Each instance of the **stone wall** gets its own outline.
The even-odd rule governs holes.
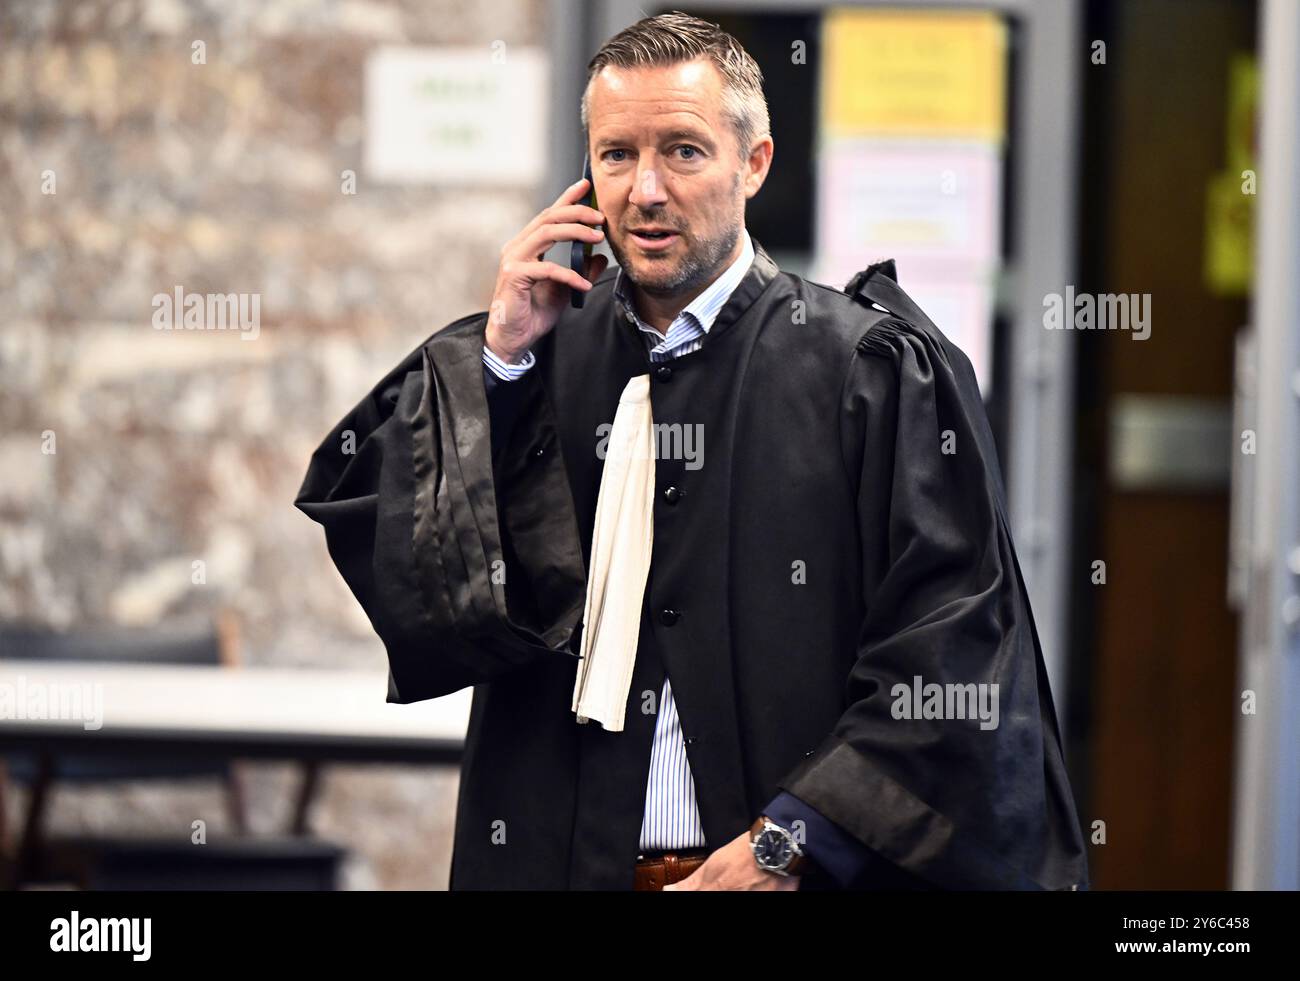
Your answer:
[[[0,8],[0,618],[67,626],[146,623],[229,608],[240,616],[246,663],[381,668],[385,652],[328,559],[320,528],[291,507],[311,450],[382,374],[437,326],[488,305],[499,247],[534,213],[531,191],[369,186],[362,164],[364,63],[376,44],[536,45],[545,41],[544,4],[525,0],[155,0],[51,3],[23,0]],[[345,881],[352,887],[441,888],[446,885],[456,774],[418,768],[327,770],[314,828],[354,850]],[[222,828],[221,794],[210,784],[194,791],[138,785],[105,791],[59,790],[53,801],[51,829],[177,830],[199,816]],[[154,330],[152,297],[178,285],[186,291],[258,294],[261,330],[251,342],[235,332]],[[257,765],[251,783],[254,830],[271,832],[284,825],[294,784],[291,766]],[[341,174],[356,171],[356,194],[343,194]],[[194,41],[203,40],[206,64],[194,64]],[[25,799],[15,794],[9,813],[11,828]]]

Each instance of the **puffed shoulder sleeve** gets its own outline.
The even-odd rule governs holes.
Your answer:
[[[1060,736],[1036,629],[1006,519],[1005,495],[987,418],[970,362],[933,325],[890,315],[862,335],[846,379],[842,402],[842,450],[849,474],[857,480],[864,613],[855,658],[846,682],[846,709],[824,742],[779,784],[863,843],[882,861],[877,874],[947,889],[1087,889],[1085,850],[1063,761]]]
[[[390,670],[388,701],[406,703],[447,694],[544,659],[572,657],[568,645],[583,609],[585,574],[570,492],[545,394],[535,378],[514,395],[530,404],[511,407],[512,426],[499,428],[511,445],[495,447],[482,358],[485,312],[446,326],[409,355],[349,412],[315,450],[295,505],[324,527],[329,554],[386,647]]]

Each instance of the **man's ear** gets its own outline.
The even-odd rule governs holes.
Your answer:
[[[774,150],[774,141],[768,136],[755,143],[746,164],[744,180],[744,190],[746,199],[752,198],[759,190],[765,181],[770,168]]]

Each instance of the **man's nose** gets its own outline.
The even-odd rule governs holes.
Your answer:
[[[663,182],[660,177],[657,155],[647,154],[642,156],[629,198],[630,202],[636,206],[649,209],[666,203],[667,197]]]

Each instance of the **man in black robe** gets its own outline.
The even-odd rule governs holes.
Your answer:
[[[435,331],[346,416],[315,452],[296,505],[325,528],[330,554],[387,648],[390,702],[409,703],[475,686],[457,808],[450,888],[627,889],[637,884],[659,755],[669,734],[683,747],[690,787],[670,803],[694,820],[704,853],[673,888],[1087,889],[1086,858],[1036,630],[1009,532],[996,454],[971,364],[899,287],[892,262],[872,265],[839,291],[780,270],[743,228],[744,202],[761,188],[773,155],[757,67],[730,36],[696,19],[673,13],[643,21],[611,40],[593,60],[584,108],[599,211],[579,204],[587,183],[573,185],[505,247],[491,307]],[[654,462],[653,540],[623,730],[577,723],[572,703],[603,461],[601,447],[629,379],[646,375],[658,431],[703,434],[702,452],[660,454]],[[583,276],[542,256],[553,242],[602,241],[601,222],[621,269],[604,277],[605,257],[592,257]],[[585,293],[582,309],[569,308],[570,288]]]

